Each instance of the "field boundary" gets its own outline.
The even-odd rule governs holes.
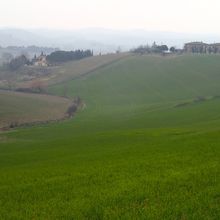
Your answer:
[[[38,121],[29,122],[21,123],[11,123],[10,125],[2,127],[0,127],[0,131],[7,131],[18,128],[26,128],[36,126],[43,125],[65,121],[72,118],[78,111],[84,109],[85,104],[80,98],[80,102],[79,99],[78,97],[77,97],[68,108],[65,113],[63,117],[55,119],[46,120]]]
[[[220,99],[220,96],[216,96],[206,97],[200,96],[202,97],[198,97],[192,100],[183,102],[181,103],[176,104],[174,107],[177,108],[181,108],[197,104],[206,102],[207,101],[215,100]]]
[[[59,122],[70,119],[71,118],[81,109],[84,109],[85,104],[83,100],[82,101],[80,97],[76,97],[72,99],[71,99],[67,97],[61,96],[45,93],[41,93],[21,92],[5,89],[0,89],[0,92],[11,94],[19,95],[23,96],[21,95],[27,96],[27,98],[33,95],[37,97],[41,97],[45,98],[49,97],[65,99],[65,100],[69,101],[69,103],[63,114],[63,116],[51,119],[45,120],[44,119],[40,120],[35,120],[28,122],[18,122],[15,120],[14,122],[10,121],[9,121],[4,125],[3,123],[2,127],[0,124],[0,131],[6,131],[22,127],[31,127],[37,125],[42,125],[46,124]]]

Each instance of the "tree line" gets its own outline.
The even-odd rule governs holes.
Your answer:
[[[16,70],[25,65],[29,65],[31,63],[25,55],[21,55],[17,57],[12,59],[7,65],[9,69],[14,71],[15,70]]]
[[[136,48],[131,50],[131,52],[136,53],[142,54],[155,53],[161,53],[169,51],[172,52],[176,52],[176,48],[174,47],[172,47],[168,48],[168,46],[164,44],[165,45],[161,44],[163,45],[157,45],[155,41],[151,46],[149,45],[142,45]]]
[[[89,50],[76,50],[74,51],[58,51],[54,52],[47,56],[47,58],[46,58],[48,62],[55,63],[71,61],[75,60],[79,60],[84,58],[93,56],[93,51]]]
[[[84,58],[93,56],[93,51],[89,50],[77,50],[73,51],[57,51],[53,52],[49,55],[46,56],[46,59],[49,64],[53,64],[70,61],[79,60]],[[5,65],[6,68],[12,71],[14,71],[18,69],[23,66],[28,65],[33,65],[34,61],[38,58],[36,56],[31,60],[28,59],[27,56],[23,55],[21,55],[14,58],[11,58]]]

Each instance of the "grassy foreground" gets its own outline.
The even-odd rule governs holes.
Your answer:
[[[86,108],[70,121],[44,126],[7,132],[0,135],[0,219],[220,219],[220,135],[220,101],[218,97],[220,93],[220,56],[184,56],[173,58],[149,57],[141,56],[139,57],[129,57],[85,76],[50,88],[52,93],[62,95],[64,87],[68,87],[68,95],[74,97],[78,95],[86,102]]]

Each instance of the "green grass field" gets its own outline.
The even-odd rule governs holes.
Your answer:
[[[50,92],[62,96],[67,87],[68,96],[73,97],[79,96],[86,102],[86,108],[69,121],[24,129],[18,129],[0,134],[0,219],[159,219],[200,219],[220,219],[220,98],[220,56],[191,56],[185,55],[174,57],[134,56],[128,57],[98,69],[80,78],[50,87]]]

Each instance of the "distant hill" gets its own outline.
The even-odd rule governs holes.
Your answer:
[[[35,55],[38,56],[43,52],[43,53],[47,55],[51,54],[51,53],[59,50],[59,48],[46,47],[30,46],[25,47],[23,46],[9,46],[5,47],[1,47],[0,50],[0,60],[2,60],[2,62],[9,62],[12,58],[17,56],[24,55],[28,58],[30,59],[34,57]]]
[[[218,42],[220,38],[218,35],[204,34],[191,34],[183,33],[165,32],[140,30],[115,30],[99,28],[94,28],[80,29],[71,31],[63,30],[35,29],[31,29],[27,30],[21,29],[5,28],[0,30],[0,46],[4,47],[9,46],[28,46],[33,45],[47,47],[58,47],[65,50],[82,49],[92,49],[96,53],[102,52],[103,53],[114,52],[120,47],[122,51],[128,50],[141,44],[151,44],[155,41],[160,44],[161,43],[167,44],[169,46],[173,46],[182,47],[185,42],[191,41],[195,41]]]
[[[1,47],[14,46],[28,46],[33,45],[40,46],[45,46],[40,44],[43,42],[47,43],[45,37],[42,37],[39,35],[30,31],[18,29],[0,29],[0,45]]]

